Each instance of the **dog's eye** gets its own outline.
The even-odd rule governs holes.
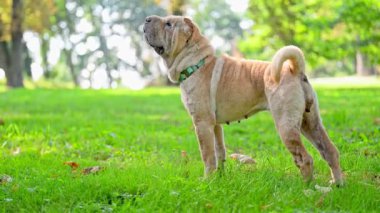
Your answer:
[[[170,22],[166,22],[165,26],[166,24],[166,27],[172,27],[172,24]]]

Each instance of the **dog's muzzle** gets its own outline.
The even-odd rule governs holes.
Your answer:
[[[154,49],[157,54],[162,55],[165,51],[164,47],[161,45],[157,45],[152,41],[154,38],[155,33],[153,32],[154,30],[154,26],[159,19],[159,17],[155,16],[150,16],[146,18],[145,21],[143,28],[144,36],[147,43]]]

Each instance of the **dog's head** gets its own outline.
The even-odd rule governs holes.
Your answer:
[[[144,26],[144,37],[147,43],[163,58],[168,69],[168,77],[173,82],[178,82],[181,71],[196,64],[201,60],[214,54],[214,51],[208,40],[203,36],[201,34],[198,27],[189,18],[180,16],[170,16],[166,17],[150,16],[146,18]]]
[[[174,16],[161,17],[157,16],[150,16],[145,19],[144,29],[144,36],[146,41],[158,54],[164,58],[174,57],[185,48],[185,47],[190,41],[195,40],[200,36],[199,29],[188,17]]]

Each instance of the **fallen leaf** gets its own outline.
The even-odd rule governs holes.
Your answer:
[[[207,203],[206,202],[205,207],[209,209],[213,208],[213,204],[211,203]]]
[[[0,175],[0,185],[2,185],[12,182],[12,180],[13,180],[11,176],[4,174],[2,175]]]
[[[317,185],[315,185],[315,189],[318,191],[322,192],[323,193],[327,193],[333,190],[332,189],[331,187],[324,187]]]
[[[235,153],[233,154],[231,154],[230,157],[234,160],[238,160],[240,163],[245,164],[253,164],[257,162],[252,158],[249,156],[241,154]]]
[[[315,202],[315,204],[317,207],[321,207],[323,205],[325,194],[321,195],[322,196],[318,199],[319,200]]]
[[[181,155],[183,158],[187,158],[187,152],[183,150],[181,151]]]
[[[272,206],[274,204],[272,203],[269,204],[260,206],[261,211],[262,210],[265,210]]]
[[[244,157],[239,159],[240,163],[247,164],[252,164],[256,163],[255,160],[248,156]]]
[[[82,170],[82,174],[87,175],[91,174],[95,174],[104,169],[102,168],[104,167],[96,166],[92,166],[94,167],[89,167]]]
[[[365,149],[363,152],[363,154],[367,157],[376,157],[378,154],[379,153],[374,150]]]
[[[75,162],[71,161],[67,162],[64,162],[64,164],[70,166],[72,170],[76,170],[79,166],[79,164]]]
[[[12,155],[15,156],[20,154],[21,153],[21,149],[22,148],[18,147],[16,149],[12,151]]]
[[[376,125],[380,125],[380,117],[377,117],[376,119],[375,117],[373,123]]]
[[[189,161],[189,158],[186,151],[182,150],[181,152],[182,162],[184,162],[186,165]]]
[[[231,154],[230,156],[233,160],[237,160],[238,156],[240,156],[240,154],[233,153],[235,154]]]

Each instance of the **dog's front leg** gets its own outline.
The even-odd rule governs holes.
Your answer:
[[[215,126],[214,122],[207,120],[203,120],[205,119],[200,120],[194,119],[194,123],[198,140],[201,154],[203,162],[204,162],[205,168],[204,172],[206,176],[216,170],[217,166],[216,154],[215,149],[215,137],[214,130]]]

